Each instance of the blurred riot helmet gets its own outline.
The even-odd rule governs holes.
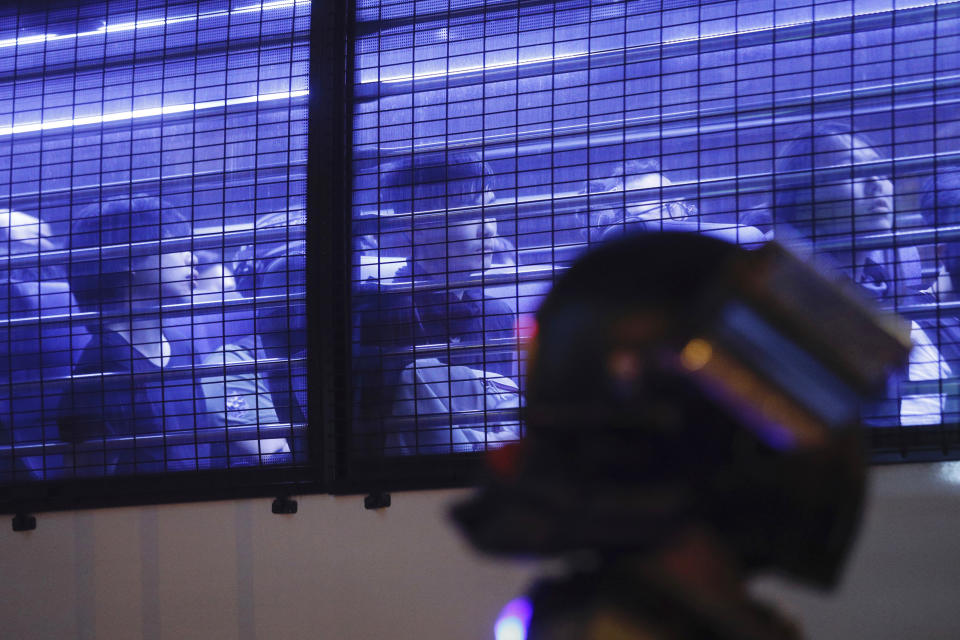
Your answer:
[[[906,361],[910,333],[897,319],[875,314],[864,302],[774,243],[752,252],[710,237],[680,233],[649,233],[621,237],[584,256],[559,279],[537,313],[537,332],[529,349],[524,441],[489,454],[490,480],[478,494],[455,509],[454,516],[476,547],[495,553],[554,555],[589,550],[603,555],[654,552],[690,523],[708,527],[734,551],[746,573],[770,568],[822,586],[834,584],[859,522],[865,471],[859,435],[859,409],[863,399],[882,389],[888,376]]]

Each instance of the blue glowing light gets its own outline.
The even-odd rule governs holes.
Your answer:
[[[129,110],[76,118],[54,120],[0,127],[0,136],[81,126],[122,121],[173,114],[208,110],[246,104],[286,100],[308,95],[308,90],[297,90],[247,96],[222,100],[215,100],[196,103],[177,104],[158,107]]]
[[[104,24],[100,28],[92,30],[66,34],[46,33],[4,39],[0,39],[0,48],[12,47],[79,38],[110,33],[114,33],[160,27],[187,22],[194,22],[206,19],[227,16],[236,16],[253,12],[266,12],[270,10],[284,8],[300,4],[309,4],[311,0],[280,0],[272,2],[263,2],[227,10],[222,10],[162,18],[140,20],[111,24]]]
[[[495,640],[525,640],[533,610],[531,601],[525,597],[519,597],[507,603],[502,610],[495,624]]]

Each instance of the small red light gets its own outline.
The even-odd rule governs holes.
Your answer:
[[[508,479],[516,477],[519,471],[522,449],[522,442],[516,442],[489,451],[486,457],[487,464],[491,471],[498,477],[504,479]]]

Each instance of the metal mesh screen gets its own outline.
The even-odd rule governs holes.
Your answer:
[[[113,0],[0,10],[0,259],[3,269],[0,321],[0,484],[22,484],[38,480],[298,463],[306,462],[304,229],[310,2],[300,1],[252,2]]]
[[[695,231],[747,245],[775,237],[803,246],[842,270],[870,297],[912,319],[914,349],[908,371],[882,402],[866,411],[877,459],[956,455],[957,304],[953,286],[960,219],[957,98],[960,61],[960,4],[946,2],[841,1],[620,1],[561,0],[550,2],[443,0],[416,3],[358,0],[350,50],[353,62],[353,286],[354,420],[351,444],[355,455],[381,457],[475,451],[520,438],[524,369],[520,346],[531,325],[534,311],[556,275],[590,246],[629,229]]]

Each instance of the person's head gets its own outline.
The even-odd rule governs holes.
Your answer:
[[[412,248],[415,275],[477,272],[492,265],[495,247],[488,241],[497,235],[496,220],[483,216],[483,205],[491,203],[494,197],[489,181],[491,172],[479,153],[467,151],[417,153],[404,159],[385,175],[382,206],[400,214],[410,214],[412,237],[407,239]]]
[[[580,191],[580,195],[597,194],[623,190],[624,180],[624,162],[615,162],[591,166],[590,171],[593,176],[584,182],[583,186]]]
[[[623,191],[623,208],[602,210],[591,214],[591,225],[600,229],[595,236],[605,240],[615,237],[630,229],[634,223],[673,220],[680,221],[696,215],[696,207],[673,194],[670,188],[674,183],[662,173],[659,161],[655,158],[630,159],[624,163],[624,171],[621,175],[618,190]]]
[[[252,298],[257,295],[257,278],[267,256],[274,256],[283,252],[288,245],[290,234],[302,233],[306,224],[306,216],[304,211],[275,211],[258,216],[255,225],[253,241],[236,249],[227,268],[233,276],[236,290],[243,297]],[[261,240],[260,230],[266,231],[269,236],[271,229],[280,231],[278,237],[286,239],[274,240]]]
[[[674,197],[672,198],[664,191],[674,183],[661,173],[659,163],[654,159],[628,161],[626,168],[625,188],[626,192],[626,220],[661,220],[665,219],[680,220],[686,219],[690,214],[690,207],[683,201]]]
[[[154,197],[133,197],[93,204],[83,209],[72,219],[71,240],[70,286],[81,310],[111,314],[156,309],[158,305],[189,302],[196,286],[198,274],[192,252],[185,249],[164,249],[159,241],[176,238],[190,238],[193,226],[183,213]]]
[[[937,173],[925,182],[922,191],[920,204],[924,219],[931,226],[938,228],[960,226],[960,170],[954,169]],[[938,294],[955,296],[960,286],[960,240],[956,239],[936,244],[937,256],[947,277],[939,279]]]
[[[853,133],[839,122],[818,122],[788,142],[779,150],[775,167],[775,204],[773,216],[775,229],[787,227],[795,233],[808,238],[886,231],[892,229],[894,220],[894,189],[885,160],[865,135]]]
[[[454,514],[475,545],[491,552],[554,555],[592,549],[602,556],[654,555],[683,531],[702,527],[719,536],[745,574],[769,568],[824,586],[836,578],[858,522],[864,471],[857,414],[864,389],[880,387],[888,370],[907,358],[907,331],[891,332],[795,258],[776,246],[752,252],[704,235],[675,233],[643,233],[621,236],[586,254],[559,278],[537,312],[537,326],[527,363],[525,440],[514,449],[490,452],[490,484]],[[840,341],[815,318],[777,315],[779,306],[798,291],[830,301],[837,312],[861,320],[857,339]],[[860,385],[814,354],[829,353],[842,341],[850,370],[869,371],[870,384]]]

